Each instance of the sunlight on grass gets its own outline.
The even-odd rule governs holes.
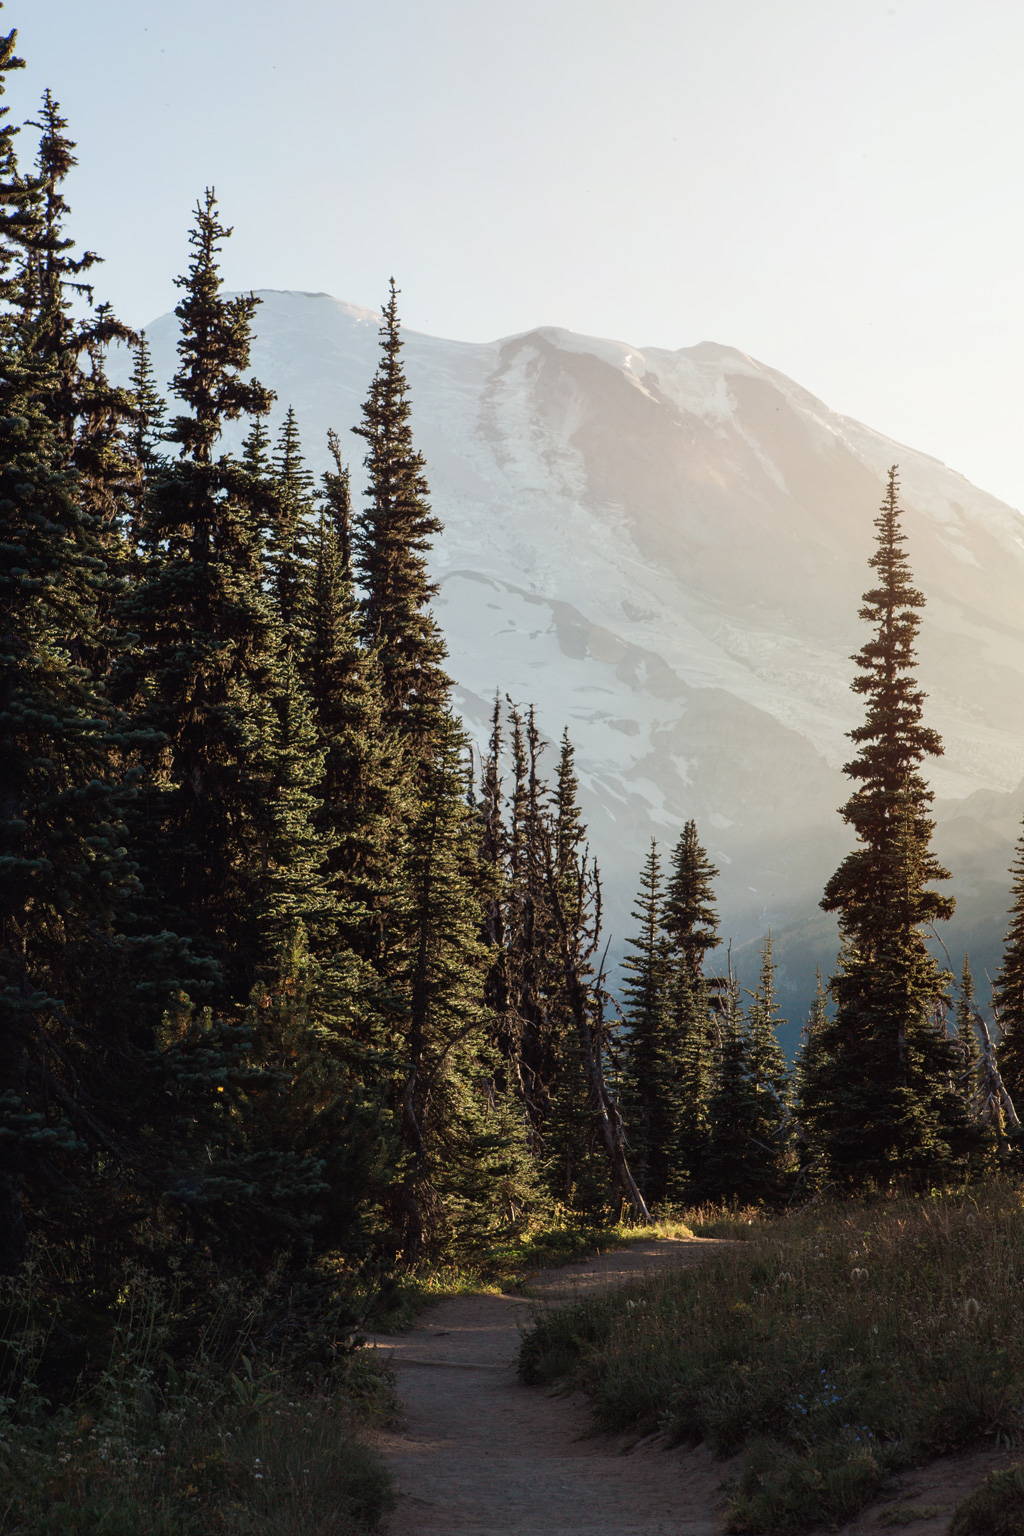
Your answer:
[[[596,1428],[662,1433],[671,1444],[705,1441],[721,1456],[743,1451],[743,1467],[732,1496],[729,1530],[777,1536],[808,1530],[815,1522],[848,1520],[880,1489],[891,1471],[978,1443],[1011,1444],[1024,1433],[1024,1209],[1019,1188],[999,1184],[958,1197],[821,1207],[778,1218],[739,1213],[693,1212],[687,1224],[699,1235],[740,1238],[696,1267],[647,1276],[613,1293],[540,1315],[522,1347],[521,1373],[528,1382],[567,1379],[588,1392]]]

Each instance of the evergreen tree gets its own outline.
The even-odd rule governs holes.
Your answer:
[[[222,965],[228,998],[243,1002],[252,983],[258,950],[253,928],[267,892],[258,854],[270,783],[254,771],[260,752],[264,700],[273,691],[278,650],[276,629],[262,588],[263,554],[260,526],[266,510],[262,482],[229,456],[213,457],[223,423],[248,413],[265,414],[272,397],[257,382],[240,376],[248,361],[254,296],[226,299],[221,292],[217,255],[230,231],[218,222],[214,194],[208,190],[190,237],[193,254],[177,313],[180,322],[179,363],[172,390],[188,409],[175,417],[167,436],[180,450],[150,495],[145,541],[152,552],[143,581],[123,601],[123,623],[139,640],[114,673],[119,697],[160,745],[140,807],[136,833],[146,888],[160,903],[151,920],[187,936]]]
[[[607,1110],[602,1102],[604,1050],[594,967],[600,923],[598,886],[587,877],[586,830],[579,805],[573,746],[564,730],[550,805],[540,809],[547,798],[537,780],[538,745],[536,724],[532,709],[527,723],[531,765],[529,792],[531,814],[536,820],[533,879],[542,879],[533,896],[534,914],[545,937],[539,972],[549,1057],[546,1111],[543,1118],[544,1161],[551,1191],[567,1205],[596,1215],[613,1198],[614,1170],[609,1161],[606,1132]]]
[[[309,612],[309,642],[303,666],[324,751],[317,824],[324,841],[327,876],[339,906],[340,932],[346,941],[384,980],[391,951],[399,944],[407,905],[402,875],[412,801],[397,736],[385,727],[378,655],[359,644],[358,612],[351,581],[343,566],[336,522],[324,510],[319,521]]]
[[[626,979],[623,991],[626,1034],[623,1094],[626,1122],[630,1132],[631,1166],[648,1203],[664,1201],[669,1183],[674,1140],[681,1109],[679,1101],[679,1062],[673,1059],[670,1041],[669,957],[667,940],[661,929],[662,877],[656,842],[652,839],[632,917],[639,926],[639,937],[626,939],[631,952],[622,963]]]
[[[488,956],[480,935],[478,824],[464,798],[461,756],[465,742],[450,715],[443,715],[435,737],[435,749],[425,769],[418,806],[410,827],[408,878],[411,905],[403,989],[409,1001],[403,1048],[408,1067],[401,1095],[403,1136],[408,1158],[400,1196],[405,1253],[415,1258],[425,1246],[435,1248],[451,1225],[453,1196],[467,1209],[471,1189],[477,1204],[486,1208],[495,1196],[494,1181],[499,1167],[510,1173],[519,1161],[514,1143],[522,1139],[513,1117],[488,1114],[485,1108],[495,1065],[488,1048],[488,1020],[482,999]]]
[[[362,591],[362,633],[365,643],[378,648],[387,725],[395,728],[420,751],[443,713],[449,681],[443,670],[445,645],[428,606],[436,590],[427,573],[426,552],[442,525],[430,511],[423,458],[413,447],[407,382],[402,362],[396,288],[392,279],[388,304],[383,309],[380,362],[362,410],[363,423],[353,429],[369,446],[364,462],[369,475],[366,504],[356,516],[353,539],[356,571]]]
[[[134,872],[125,851],[124,795],[111,763],[131,749],[88,662],[107,649],[101,621],[108,595],[107,528],[74,462],[75,446],[64,405],[76,419],[82,399],[82,380],[46,338],[46,324],[61,324],[74,260],[62,234],[58,243],[59,177],[48,173],[47,151],[38,177],[21,177],[6,107],[0,117],[0,690],[0,867],[4,874],[0,919],[0,1269],[13,1271],[25,1255],[30,1218],[53,1233],[90,1223],[115,1180],[126,1190],[134,1151],[119,1103],[134,1066],[131,1020],[140,1002],[137,990],[122,998],[126,955],[119,935],[136,895]],[[0,41],[0,83],[20,65],[11,33]]]
[[[757,1089],[751,1067],[751,1042],[748,1021],[744,1016],[738,982],[730,978],[723,993],[720,1017],[721,1046],[718,1072],[709,1110],[710,1130],[700,1193],[705,1200],[755,1200],[761,1198],[765,1187],[764,1173],[766,1154],[752,1132],[759,1122],[760,1108]]]
[[[312,544],[313,477],[305,467],[296,417],[290,405],[279,433],[274,455],[275,504],[267,564],[277,611],[288,644],[301,643],[306,619],[313,559]]]
[[[778,1038],[778,1028],[787,1021],[779,1017],[770,929],[763,943],[760,976],[748,1010],[749,1070],[755,1096],[756,1116],[747,1133],[764,1154],[760,1174],[763,1199],[777,1197],[782,1189],[789,1161],[789,1140],[792,1129],[790,1107],[790,1077],[788,1065]]]
[[[964,1101],[969,1117],[974,1118],[979,1082],[979,1073],[981,1054],[973,1016],[977,1006],[969,956],[965,953],[956,1005],[956,1035],[957,1057],[956,1085]]]
[[[165,400],[155,381],[147,335],[142,331],[133,347],[133,367],[131,377],[131,391],[134,408],[134,416],[130,441],[135,463],[142,477],[153,476],[163,464],[167,409]]]
[[[670,1157],[671,1169],[667,1193],[672,1201],[700,1198],[705,1182],[705,1170],[711,1132],[711,1103],[717,1076],[718,1036],[717,1013],[711,1013],[708,981],[702,975],[692,982],[688,966],[676,967],[670,1002],[674,1052],[678,1061],[677,1114]]]
[[[686,963],[692,982],[701,977],[706,953],[721,944],[716,906],[712,883],[718,874],[699,841],[695,822],[691,819],[685,825],[672,856],[672,871],[668,882],[662,926],[671,939],[674,954]]]
[[[993,1003],[1001,1034],[998,1046],[998,1065],[1004,1084],[1014,1104],[1024,1106],[1024,832],[1017,842],[1011,873],[1011,893],[1013,904],[1010,909],[1010,924],[1005,937],[1002,963],[993,983]]]
[[[817,1093],[827,1076],[823,1055],[829,1024],[827,992],[819,965],[816,971],[816,988],[802,1035],[795,1065],[796,1125],[796,1149],[800,1164],[800,1178],[816,1184],[825,1166],[823,1149],[814,1135],[816,1127],[828,1120],[827,1104],[818,1102]]]
[[[816,1129],[834,1177],[887,1185],[902,1177],[933,1179],[954,1163],[966,1144],[962,1102],[951,1088],[956,1052],[936,1023],[935,1010],[945,994],[946,978],[926,947],[921,927],[952,914],[953,900],[927,888],[948,875],[930,850],[932,826],[928,808],[933,797],[919,769],[925,758],[942,753],[940,737],[922,722],[924,695],[916,684],[913,668],[923,597],[911,584],[894,467],[877,520],[877,548],[870,561],[878,582],[866,595],[859,615],[874,628],[871,637],[854,659],[859,669],[852,688],[867,698],[866,722],[849,733],[860,751],[844,770],[859,786],[841,812],[859,841],[827,884],[822,906],[838,913],[843,944],[840,970],[831,983],[837,1015],[823,1033],[820,1075],[814,1090]]]
[[[353,520],[349,468],[342,460],[340,442],[334,430],[328,430],[328,448],[335,466],[333,470],[325,471],[322,478],[324,504],[333,527],[342,577],[350,582],[353,575],[352,546],[352,524]]]

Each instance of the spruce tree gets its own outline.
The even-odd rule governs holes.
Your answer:
[[[401,874],[413,801],[397,735],[385,726],[378,653],[360,644],[358,610],[350,578],[343,565],[336,522],[324,508],[319,520],[309,606],[309,634],[303,669],[316,717],[324,757],[316,824],[324,840],[327,877],[339,906],[340,934],[384,982],[391,952],[404,942],[401,935],[407,901]]]
[[[1017,841],[1011,872],[1011,893],[1013,904],[1010,909],[1010,923],[1005,937],[1002,963],[993,983],[993,1003],[1001,1034],[998,1046],[998,1065],[1006,1088],[1015,1104],[1024,1107],[1024,832]]]
[[[709,1110],[710,1129],[699,1191],[702,1199],[747,1201],[761,1199],[764,1191],[765,1150],[752,1134],[759,1121],[760,1110],[757,1088],[751,1068],[751,1045],[749,1025],[743,1011],[739,984],[731,977],[723,991],[719,1023],[721,1042],[717,1076]]]
[[[969,956],[965,953],[956,1003],[956,1041],[958,1061],[955,1081],[965,1104],[968,1115],[973,1118],[975,1114],[978,1088],[981,1053],[974,1021],[977,1004]]]
[[[778,1030],[786,1021],[779,1017],[770,929],[763,942],[761,967],[757,986],[752,994],[748,1011],[749,1069],[756,1101],[756,1117],[747,1132],[764,1154],[760,1172],[762,1199],[774,1198],[781,1194],[790,1158],[790,1139],[792,1128],[790,1105],[791,1090],[789,1068],[778,1038]]]
[[[717,1026],[712,1022],[711,1005],[720,1001],[721,983],[704,975],[705,956],[721,944],[713,882],[718,873],[700,843],[695,821],[687,821],[673,851],[662,921],[669,943],[671,973],[669,985],[673,1053],[679,1064],[679,1106],[672,1198],[695,1194],[702,1186],[704,1161],[710,1133],[710,1100],[715,1078]]]
[[[700,843],[695,821],[688,820],[673,852],[662,923],[672,943],[674,953],[685,962],[694,983],[701,976],[706,953],[720,944],[717,911],[712,881],[719,875]]]
[[[673,1129],[668,1196],[673,1201],[701,1198],[711,1131],[711,1101],[715,1086],[719,1051],[717,1013],[712,1012],[708,981],[702,975],[692,982],[688,966],[676,966],[670,997],[672,1050],[678,1062],[677,1111]],[[720,1001],[720,988],[715,995],[716,1008]]]
[[[273,458],[276,495],[267,563],[277,613],[283,627],[286,643],[300,645],[305,632],[313,558],[313,477],[305,467],[297,421],[293,408],[289,406],[278,436]]]
[[[630,1134],[631,1166],[649,1204],[664,1201],[670,1178],[672,1155],[680,1112],[678,1075],[680,1063],[673,1059],[670,1038],[670,970],[667,940],[661,929],[662,876],[656,841],[652,840],[633,914],[640,936],[626,939],[631,952],[624,961],[625,1069],[623,1087],[624,1114]]]
[[[85,390],[78,370],[49,343],[45,326],[62,324],[75,260],[63,235],[47,196],[59,192],[59,178],[21,176],[6,107],[0,116],[0,688],[0,1028],[0,1269],[14,1271],[27,1251],[29,1213],[52,1234],[92,1225],[112,1180],[130,1186],[128,1169],[138,1148],[122,1112],[122,1099],[136,1062],[131,1031],[139,995],[123,996],[126,966],[120,934],[136,896],[135,874],[125,848],[124,794],[114,765],[131,750],[90,663],[107,649],[101,622],[108,598],[107,528],[74,462],[75,444],[65,406],[75,421]],[[22,63],[13,55],[14,33],[0,40],[0,84]]]
[[[353,518],[349,466],[342,461],[340,440],[334,430],[328,430],[328,446],[335,468],[324,472],[322,479],[324,506],[333,526],[336,540],[341,573],[345,580],[351,581],[353,576],[352,540],[353,534]]]
[[[487,1209],[496,1191],[488,1187],[501,1168],[507,1174],[523,1163],[516,1150],[523,1137],[513,1115],[488,1112],[488,1101],[495,1063],[489,1049],[488,1018],[482,994],[489,956],[480,935],[482,912],[478,892],[480,880],[477,820],[465,801],[462,761],[465,740],[451,715],[440,717],[409,835],[407,878],[411,905],[402,987],[408,1010],[402,1047],[407,1066],[401,1093],[402,1130],[408,1159],[400,1199],[405,1253],[414,1259],[424,1247],[435,1248],[452,1225],[454,1201],[464,1211],[472,1201]]]
[[[402,361],[396,287],[392,279],[389,301],[383,308],[380,361],[362,410],[363,423],[353,429],[368,445],[364,462],[369,478],[365,504],[356,515],[353,533],[355,571],[362,591],[362,638],[379,652],[387,725],[398,730],[418,751],[423,749],[444,709],[449,682],[443,670],[446,650],[428,604],[437,589],[428,576],[426,554],[442,523],[430,511],[423,458],[413,447],[407,382]]]
[[[819,1183],[826,1165],[823,1148],[816,1135],[817,1128],[828,1118],[827,1104],[818,1101],[817,1095],[827,1076],[823,1059],[829,1023],[828,996],[820,966],[816,969],[816,986],[808,1016],[802,1032],[794,1073],[795,1097],[795,1149],[800,1164],[799,1179],[814,1184]]]
[[[256,773],[265,700],[273,688],[279,646],[274,620],[263,592],[262,520],[266,512],[263,483],[236,460],[214,453],[224,423],[250,413],[265,414],[272,396],[254,380],[245,380],[255,297],[224,298],[218,268],[219,245],[231,232],[218,222],[215,196],[208,190],[190,236],[193,256],[176,313],[180,321],[179,364],[172,388],[187,410],[175,417],[166,436],[180,450],[149,496],[145,542],[152,552],[143,580],[123,602],[122,622],[138,641],[114,672],[119,698],[159,746],[151,764],[135,830],[145,886],[159,906],[151,920],[185,935],[220,962],[226,979],[224,999],[245,1000],[258,962],[255,928],[266,891],[259,850],[270,783]]]
[[[831,985],[837,1013],[823,1034],[821,1064],[814,1092],[815,1126],[834,1178],[888,1186],[898,1179],[934,1179],[954,1164],[966,1145],[962,1103],[951,1087],[956,1052],[935,1020],[948,980],[926,947],[922,927],[952,914],[953,900],[928,888],[949,876],[931,851],[930,791],[919,769],[925,758],[942,754],[940,738],[923,723],[924,696],[914,677],[915,645],[924,598],[913,586],[901,523],[896,468],[892,469],[878,518],[876,549],[869,562],[878,584],[866,593],[859,616],[872,626],[872,636],[854,658],[859,670],[851,687],[868,701],[865,722],[848,733],[860,750],[844,770],[858,786],[841,812],[859,842],[827,884],[821,906],[838,914],[843,945],[840,968]]]

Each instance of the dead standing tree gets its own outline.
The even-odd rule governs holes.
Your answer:
[[[563,976],[567,1004],[577,1034],[591,1106],[595,1114],[608,1159],[612,1181],[623,1202],[644,1225],[652,1220],[627,1163],[624,1131],[618,1109],[608,1089],[604,1073],[604,1004],[603,967],[593,968],[599,944],[601,917],[601,890],[599,872],[585,851],[568,874],[557,867],[553,838],[545,840],[545,892],[553,922],[553,936]]]

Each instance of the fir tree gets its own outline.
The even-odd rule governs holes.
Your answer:
[[[26,1204],[54,1231],[93,1218],[104,1165],[110,1178],[124,1177],[134,1151],[118,1103],[133,1066],[130,1021],[138,995],[119,1006],[125,964],[119,935],[136,895],[134,873],[125,849],[124,799],[111,762],[131,749],[88,662],[107,648],[100,624],[107,597],[106,529],[76,470],[64,402],[79,406],[80,382],[43,338],[44,321],[65,315],[69,243],[54,246],[52,269],[45,265],[57,224],[52,205],[60,182],[20,176],[5,108],[0,123],[0,584],[0,861],[4,876],[0,921],[0,1268],[16,1270],[27,1248]],[[0,81],[22,63],[13,55],[14,33],[0,41]],[[41,299],[41,273],[51,285]]]
[[[341,935],[383,980],[392,950],[399,943],[406,899],[400,872],[404,858],[412,803],[398,739],[385,725],[377,652],[359,644],[358,611],[349,576],[343,567],[336,521],[325,511],[320,515],[309,609],[309,639],[303,667],[324,752],[317,823],[325,844],[326,872],[339,907]]]
[[[449,682],[443,671],[445,645],[428,606],[436,590],[427,573],[426,552],[442,525],[430,510],[423,458],[413,447],[407,382],[402,362],[396,288],[392,279],[388,304],[383,309],[380,362],[362,410],[363,424],[352,429],[369,445],[364,461],[369,477],[366,503],[356,517],[354,532],[355,569],[362,591],[362,636],[379,651],[387,725],[399,728],[404,737],[422,749],[442,712]]]
[[[143,582],[129,593],[123,605],[123,623],[139,640],[114,677],[120,698],[161,746],[152,766],[136,829],[145,885],[161,904],[151,920],[193,939],[201,949],[216,956],[224,969],[228,996],[243,1001],[254,978],[253,924],[267,894],[257,854],[270,784],[253,771],[259,755],[264,701],[274,686],[278,646],[274,622],[261,589],[264,562],[260,527],[265,511],[262,483],[235,460],[213,455],[223,424],[248,413],[265,414],[271,398],[258,382],[240,377],[249,359],[250,327],[257,300],[250,295],[228,300],[221,294],[217,255],[229,231],[218,222],[214,193],[208,192],[190,236],[193,254],[177,313],[180,322],[179,365],[172,388],[188,410],[174,418],[167,437],[181,452],[151,491],[145,537],[151,555]]]
[[[752,1200],[760,1198],[764,1190],[765,1148],[759,1144],[752,1133],[759,1121],[760,1108],[757,1089],[751,1068],[751,1045],[748,1021],[744,1016],[738,982],[730,978],[723,993],[720,1020],[721,1044],[718,1071],[709,1111],[710,1129],[700,1192],[703,1199],[720,1200]]]
[[[706,953],[721,944],[716,906],[712,883],[718,874],[699,841],[695,822],[691,819],[685,825],[672,856],[672,866],[667,888],[663,919],[663,926],[672,943],[674,953],[685,962],[694,983],[701,976]]]
[[[672,984],[670,1007],[673,1052],[678,1062],[677,1111],[673,1134],[667,1195],[674,1201],[701,1197],[711,1130],[711,1100],[715,1088],[718,1051],[716,1014],[712,1014],[707,980],[702,976],[692,982],[688,966],[678,966]]]
[[[815,1137],[815,1128],[828,1120],[828,1105],[818,1101],[817,1095],[827,1076],[826,1065],[823,1059],[829,1025],[828,996],[820,966],[816,969],[816,986],[808,1016],[801,1035],[801,1041],[795,1064],[796,1125],[795,1130],[796,1150],[800,1163],[800,1178],[816,1184],[825,1166],[823,1149]]]
[[[969,956],[965,954],[962,968],[960,986],[957,992],[956,1011],[956,1041],[958,1061],[955,1081],[966,1107],[969,1116],[974,1117],[978,1090],[981,1054],[974,1019],[977,1006]]]
[[[308,603],[312,561],[312,525],[313,477],[305,467],[296,417],[290,405],[279,434],[273,458],[276,496],[267,564],[277,611],[289,643],[301,642]]]
[[[333,527],[342,577],[351,582],[353,575],[352,550],[352,509],[349,467],[342,461],[340,442],[334,430],[328,430],[328,446],[335,468],[324,472],[322,479],[324,505]]]
[[[450,715],[442,717],[410,830],[408,884],[411,902],[404,981],[408,1012],[403,1052],[409,1065],[401,1094],[403,1135],[409,1159],[400,1196],[406,1254],[414,1258],[425,1244],[433,1246],[451,1218],[447,1206],[454,1179],[464,1200],[472,1165],[477,1164],[476,1198],[486,1201],[490,1194],[480,1176],[489,1160],[502,1155],[498,1124],[488,1127],[480,1105],[493,1078],[493,1062],[487,1059],[487,1017],[482,998],[488,956],[480,935],[478,827],[464,800],[461,756],[464,740]]]
[[[669,957],[667,940],[661,929],[662,875],[656,843],[653,839],[641,878],[641,886],[632,915],[639,928],[639,937],[626,939],[631,952],[623,962],[626,1065],[623,1092],[630,1135],[632,1169],[649,1203],[664,1201],[669,1183],[673,1144],[680,1113],[678,1072],[680,1063],[674,1060],[670,1045]]]
[[[763,1153],[760,1175],[762,1198],[769,1199],[781,1194],[789,1158],[789,1139],[791,1130],[789,1069],[778,1036],[778,1028],[787,1021],[779,1017],[770,929],[763,943],[760,976],[748,1010],[749,1070],[755,1097],[756,1113],[747,1133]]]
[[[1013,904],[1010,909],[1010,923],[1005,937],[1002,963],[993,983],[993,1003],[1001,1034],[998,1049],[999,1070],[1007,1090],[1015,1105],[1024,1105],[1024,832],[1017,842],[1011,873],[1011,893]]]
[[[131,390],[134,409],[134,417],[130,441],[135,462],[142,476],[153,476],[164,461],[163,447],[167,412],[165,400],[155,381],[147,335],[142,330],[133,348],[133,367],[131,377]]]
[[[924,759],[942,753],[939,735],[922,723],[924,696],[914,678],[915,645],[924,598],[911,584],[894,467],[877,520],[877,548],[870,561],[879,583],[866,594],[860,616],[873,627],[872,637],[855,657],[859,670],[852,689],[867,698],[866,721],[849,733],[860,750],[845,770],[858,786],[841,813],[857,834],[858,847],[846,857],[826,887],[822,907],[838,913],[843,944],[841,966],[831,985],[837,1015],[824,1033],[820,1078],[814,1089],[816,1129],[834,1177],[887,1184],[900,1177],[934,1177],[952,1165],[965,1146],[962,1102],[950,1088],[956,1053],[936,1023],[935,1010],[945,994],[946,978],[926,947],[921,926],[950,916],[954,901],[927,888],[949,877],[930,850],[932,826],[928,808],[933,796],[919,770]]]

